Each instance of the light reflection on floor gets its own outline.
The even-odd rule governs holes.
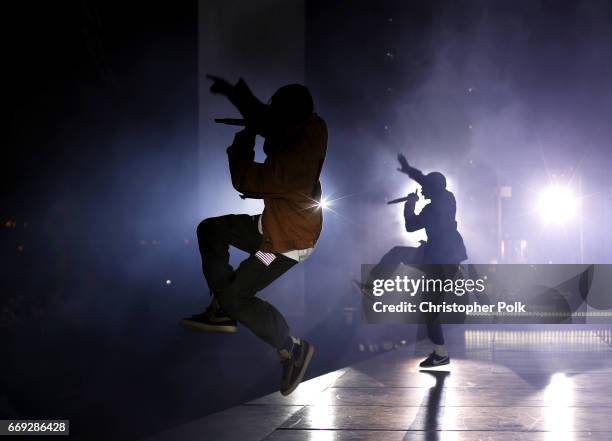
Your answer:
[[[293,396],[285,398],[276,393],[227,411],[227,418],[235,414],[233,431],[216,434],[214,439],[228,439],[281,441],[420,441],[553,440],[557,441],[612,440],[612,335],[609,330],[573,329],[564,330],[466,330],[460,334],[455,333],[448,345],[452,360],[451,365],[426,372],[420,371],[418,365],[424,350],[423,345],[413,345],[375,357],[347,368],[304,383]],[[247,411],[258,415],[257,424],[238,414]],[[210,416],[201,420],[201,429],[211,425]],[[150,439],[157,441],[175,439],[167,436]],[[282,410],[289,416],[283,419],[277,417]]]
[[[560,436],[574,431],[574,416],[573,412],[574,398],[574,391],[572,379],[567,377],[564,373],[559,372],[553,374],[549,383],[544,390],[545,412],[546,426],[559,440]]]

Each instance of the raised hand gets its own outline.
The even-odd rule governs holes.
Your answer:
[[[397,158],[399,162],[400,166],[397,170],[405,174],[409,174],[410,166],[407,161],[404,155],[400,153]],[[417,195],[417,199],[418,201],[418,197]]]
[[[214,81],[209,90],[214,94],[219,94],[227,96],[231,94],[234,90],[234,86],[226,80],[220,77],[210,74],[205,75],[209,80]]]
[[[419,197],[416,190],[415,191],[415,192],[407,195],[406,201],[404,205],[404,218],[409,218],[415,215],[415,209],[416,203],[419,199]]]
[[[406,203],[409,204],[416,204],[416,203],[419,199],[419,197],[416,189],[415,192],[411,193],[408,194],[407,197]]]

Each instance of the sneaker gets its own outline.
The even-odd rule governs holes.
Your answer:
[[[279,351],[282,361],[283,372],[280,391],[283,396],[287,396],[296,389],[302,380],[314,353],[314,346],[306,341],[301,339],[294,344],[290,353],[286,350]]]
[[[450,364],[450,356],[439,356],[433,351],[428,357],[419,364],[420,367],[427,368],[440,366]]]
[[[229,317],[221,308],[215,298],[204,312],[180,320],[180,324],[186,328],[191,330],[218,333],[233,333],[237,332],[237,322]]]

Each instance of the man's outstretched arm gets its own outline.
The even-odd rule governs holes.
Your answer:
[[[423,186],[424,178],[424,174],[419,170],[409,165],[406,159],[403,154],[398,154],[398,160],[400,164],[400,168],[396,169],[401,172],[408,175],[412,179],[416,181],[419,185]]]
[[[209,90],[213,93],[226,96],[229,100],[238,110],[246,121],[248,126],[257,133],[265,137],[274,123],[271,108],[259,100],[252,92],[246,83],[241,77],[235,85],[233,85],[223,78],[217,76],[208,74],[207,78],[213,82]]]

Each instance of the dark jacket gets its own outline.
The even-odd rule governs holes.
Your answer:
[[[405,217],[405,226],[408,233],[425,228],[427,236],[427,243],[425,247],[424,263],[439,264],[457,264],[467,259],[467,255],[463,240],[457,230],[456,213],[456,203],[454,195],[449,190],[444,190],[431,197],[431,202],[424,207],[418,215],[412,214]]]
[[[267,139],[264,147],[267,157],[263,164],[254,161],[255,136],[237,136],[227,151],[233,187],[247,198],[264,199],[264,209],[262,217],[263,235],[261,250],[268,252],[282,252],[313,247],[318,239],[322,228],[322,213],[318,204],[321,199],[321,187],[319,179],[327,147],[327,128],[325,122],[317,114],[312,114],[304,125],[293,135],[277,141]]]

